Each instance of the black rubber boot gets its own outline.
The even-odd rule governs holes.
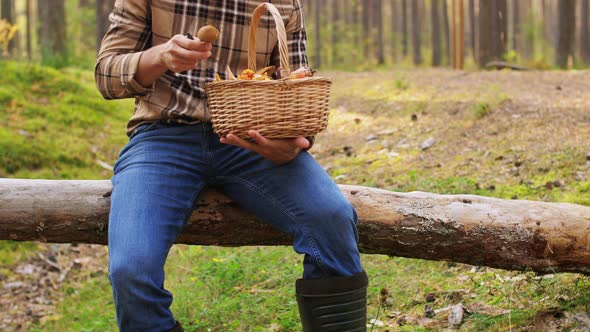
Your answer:
[[[296,281],[296,293],[299,310],[304,332],[366,332],[366,303],[368,278],[364,271],[349,277],[336,277],[306,280],[300,279]]]

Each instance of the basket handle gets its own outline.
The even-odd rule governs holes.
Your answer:
[[[264,2],[257,6],[253,13],[249,34],[248,57],[248,68],[252,70],[256,71],[256,35],[258,28],[260,17],[267,11],[273,16],[278,37],[278,42],[280,58],[280,67],[288,73],[287,78],[290,73],[289,60],[289,56],[287,44],[286,31],[283,20],[279,11],[272,3]]]

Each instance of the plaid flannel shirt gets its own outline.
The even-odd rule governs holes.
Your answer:
[[[228,64],[233,73],[239,73],[248,66],[247,53],[249,27],[254,9],[263,1],[247,0],[116,0],[110,19],[111,24],[102,41],[95,68],[95,78],[98,89],[106,99],[135,98],[135,111],[127,126],[128,135],[138,126],[144,123],[158,121],[191,124],[210,120],[204,88],[206,83],[214,80],[217,72],[223,80],[227,78],[226,68]],[[197,29],[207,24],[215,25],[221,32],[219,39],[213,43],[212,58],[201,61],[195,69],[179,73],[168,71],[147,88],[143,87],[134,79],[142,53],[153,46],[165,43],[176,34],[196,33]],[[306,48],[306,36],[300,0],[271,0],[282,15],[286,28],[290,65],[293,70],[307,65]],[[276,33],[272,17],[268,13],[261,18],[257,34],[257,69],[271,64],[280,67]]]

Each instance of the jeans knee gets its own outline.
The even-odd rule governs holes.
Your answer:
[[[110,263],[109,266],[109,278],[111,282],[113,288],[119,289],[120,288],[124,289],[129,287],[130,284],[133,283],[133,278],[139,274],[136,274],[138,269],[131,264],[133,263]]]
[[[113,288],[118,289],[131,290],[140,287],[139,284],[150,283],[150,280],[156,280],[160,278],[163,273],[163,267],[153,260],[143,258],[136,255],[129,255],[122,259],[111,259],[109,266],[109,278]]]
[[[356,227],[357,221],[357,216],[356,211],[352,205],[348,201],[344,200],[338,204],[335,204],[324,209],[324,218],[332,223],[338,227]]]
[[[310,278],[313,277],[339,275],[351,275],[361,271],[360,254],[358,248],[357,215],[353,206],[346,201],[338,204],[333,204],[324,206],[317,212],[311,225],[314,250],[311,251],[311,256],[315,258],[318,265],[322,267],[322,271],[311,269],[303,274]]]
[[[356,227],[357,221],[357,214],[353,206],[348,201],[344,200],[336,204],[331,204],[318,209],[314,218],[316,225],[320,225],[315,230],[319,232],[318,236],[334,241],[339,241],[352,242],[356,245],[358,235]]]

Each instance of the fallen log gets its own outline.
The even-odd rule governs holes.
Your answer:
[[[488,63],[485,66],[486,69],[493,69],[500,70],[508,68],[508,69],[520,71],[526,71],[530,70],[530,68],[516,64],[514,64],[502,61],[492,61]]]
[[[421,192],[401,193],[365,187],[340,185],[341,190],[356,208],[359,216],[360,250],[365,253],[457,262],[513,270],[531,270],[539,273],[574,272],[590,275],[590,207],[571,204],[499,199],[469,195],[441,195]],[[111,185],[109,181],[75,181],[0,179],[0,240],[35,241],[63,243],[87,243],[106,244]],[[290,239],[262,222],[253,215],[239,208],[223,194],[209,190],[204,193],[177,242],[187,244],[230,246],[265,245],[290,245]]]

